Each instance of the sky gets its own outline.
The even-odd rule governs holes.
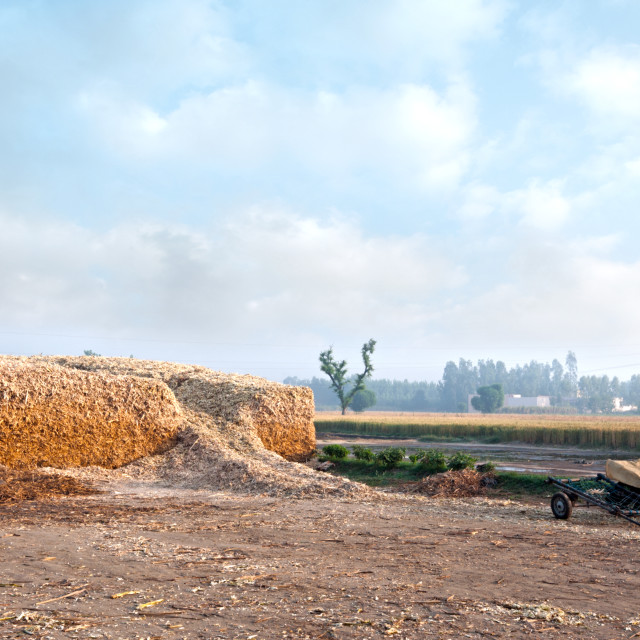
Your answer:
[[[104,355],[169,360],[273,378],[320,376],[318,354],[330,347],[357,372],[362,343],[375,338],[374,378],[438,380],[448,359],[501,359],[509,366],[577,354],[580,375],[617,375],[623,380],[640,371],[640,35],[640,4],[635,0],[251,0],[0,0],[0,354],[82,354],[87,348]]]

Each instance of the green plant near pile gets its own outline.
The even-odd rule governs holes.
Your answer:
[[[448,469],[453,470],[461,470],[469,468],[473,469],[477,460],[477,459],[467,454],[461,452],[457,452],[448,458],[446,464]]]
[[[416,464],[421,461],[424,456],[426,452],[425,450],[421,449],[417,449],[413,454],[409,455],[409,460],[410,460],[412,464]]]
[[[359,445],[353,445],[352,450],[353,454],[356,459],[364,461],[371,462],[375,460],[375,456],[374,452],[370,449]]]
[[[447,462],[443,452],[436,449],[430,449],[425,451],[420,461],[421,468],[423,468],[427,475],[431,475],[443,472],[447,470]]]
[[[404,448],[394,447],[388,447],[375,455],[375,459],[376,463],[388,469],[391,469],[397,466],[404,458],[406,452]]]
[[[349,452],[347,448],[342,445],[338,444],[331,444],[323,447],[323,454],[331,458],[342,459],[347,458]]]

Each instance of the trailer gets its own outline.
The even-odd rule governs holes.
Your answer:
[[[622,518],[640,527],[640,490],[630,486],[612,480],[599,472],[596,476],[573,479],[561,479],[548,477],[547,482],[560,489],[551,497],[551,509],[555,517],[559,519],[566,519],[570,518],[574,507],[582,501],[588,506],[596,506],[614,515]]]

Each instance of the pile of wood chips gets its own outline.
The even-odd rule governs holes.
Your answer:
[[[44,428],[47,406],[56,409],[55,396],[71,397],[60,385],[45,383],[50,369],[63,378],[80,376],[86,386],[92,380],[108,380],[121,390],[141,383],[163,391],[167,408],[178,409],[177,426],[171,446],[141,453],[134,461],[110,472],[114,480],[133,480],[193,489],[229,490],[266,495],[363,497],[375,493],[368,488],[343,478],[319,473],[303,464],[295,464],[311,458],[315,450],[315,439],[313,394],[309,388],[288,386],[252,376],[222,373],[198,366],[124,358],[45,356],[22,357],[0,356],[0,363],[8,371],[13,367],[32,367],[36,376],[5,382],[5,432],[19,439],[22,428],[24,437],[5,454],[12,464],[0,457],[0,464],[18,468],[24,457],[32,468],[48,465],[65,469],[64,474],[82,479],[104,479],[105,470],[94,467],[78,468],[76,463],[54,463],[41,455],[46,446],[66,447],[71,455],[83,455],[92,448],[92,436],[64,431],[58,444],[60,429],[56,420],[50,420]],[[72,393],[79,411],[74,410],[77,424],[108,434],[109,447],[87,464],[112,467],[109,449],[118,450],[121,428],[111,429],[108,417],[130,409],[121,405],[126,396],[118,393],[101,395],[104,414],[97,408],[88,385],[85,393]],[[38,392],[38,412],[33,416],[29,415],[33,394],[30,385]],[[62,420],[67,420],[67,401],[52,413]],[[145,418],[133,407],[133,422]],[[84,421],[82,410],[86,404],[91,410]],[[30,450],[29,440],[40,443]],[[164,414],[156,412],[151,423]],[[0,387],[3,382],[3,373],[0,369]],[[4,394],[0,388],[0,408]],[[3,445],[0,432],[0,452]]]
[[[0,504],[14,503],[26,500],[41,500],[60,496],[79,495],[86,495],[98,493],[98,491],[90,486],[81,482],[74,478],[38,470],[28,471],[16,471],[0,465]]]
[[[64,368],[121,377],[152,379],[164,383],[173,392],[181,408],[204,414],[227,424],[229,432],[238,431],[245,440],[257,437],[267,449],[277,453],[288,460],[301,461],[308,460],[315,450],[314,404],[312,391],[305,387],[295,387],[281,384],[251,375],[230,374],[212,370],[202,366],[127,358],[48,356],[21,358],[31,363],[53,364]]]
[[[171,390],[163,382],[130,376],[116,376],[105,372],[91,373],[51,363],[0,357],[0,464],[16,469],[30,469],[47,466],[63,468],[94,465],[115,468],[147,455],[165,451],[172,446],[182,420],[181,410]]]
[[[491,473],[481,473],[473,469],[465,469],[455,471],[451,470],[443,473],[426,476],[418,482],[406,484],[402,488],[407,493],[420,494],[435,497],[471,497],[485,494],[487,486],[487,480],[492,477]]]

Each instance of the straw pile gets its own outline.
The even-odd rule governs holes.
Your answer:
[[[124,380],[145,379],[166,386],[168,393],[172,392],[180,407],[181,416],[175,446],[164,454],[144,457],[118,471],[120,479],[162,482],[169,485],[200,489],[228,489],[273,495],[316,496],[320,495],[369,496],[372,492],[365,487],[342,478],[320,474],[304,465],[288,462],[307,460],[315,452],[315,431],[313,423],[313,396],[310,389],[287,386],[252,376],[220,373],[203,367],[123,358],[81,357],[0,357],[0,361],[61,368],[90,375],[106,375]],[[91,474],[103,477],[104,471],[68,471],[78,477],[91,479]]]
[[[114,376],[105,373],[91,374],[50,364],[2,360],[0,364],[0,464],[17,469],[28,469],[45,466],[70,467],[94,465],[116,468],[143,456],[168,450],[180,424],[180,409],[171,391],[162,383],[138,378]]]

